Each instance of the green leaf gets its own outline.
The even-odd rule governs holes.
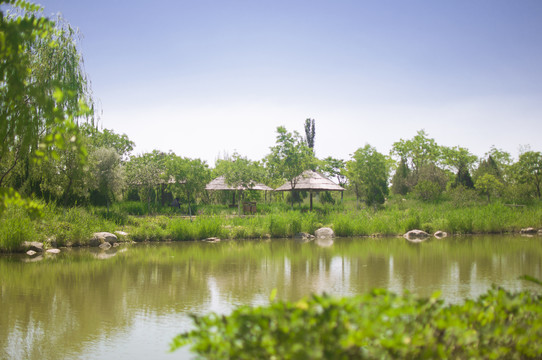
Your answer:
[[[63,98],[64,98],[64,94],[61,89],[57,87],[54,91],[53,96],[56,102],[58,103],[62,102]]]
[[[269,301],[272,302],[275,300],[277,293],[277,288],[273,288],[271,292],[269,297]]]

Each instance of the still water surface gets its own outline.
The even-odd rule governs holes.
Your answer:
[[[401,238],[370,239],[360,238],[302,242],[290,239],[262,241],[224,241],[217,243],[189,242],[165,244],[144,244],[116,248],[106,252],[87,249],[71,249],[30,262],[27,256],[12,255],[0,257],[0,359],[178,359],[191,358],[187,350],[168,353],[169,342],[176,334],[191,328],[190,313],[204,314],[210,311],[227,313],[240,304],[265,305],[272,290],[276,287],[280,299],[295,300],[314,292],[338,295],[351,295],[365,292],[376,287],[388,289],[400,293],[406,290],[426,297],[439,289],[447,302],[457,302],[466,297],[475,297],[484,292],[494,283],[511,290],[533,289],[539,291],[535,286],[517,279],[525,273],[542,279],[542,237],[496,236],[473,236],[432,240],[419,244],[412,244]]]

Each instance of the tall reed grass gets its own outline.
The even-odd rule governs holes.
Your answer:
[[[0,252],[10,252],[17,251],[24,241],[35,241],[39,239],[39,237],[32,220],[24,210],[15,206],[9,206],[0,217]]]
[[[523,207],[508,206],[501,203],[477,204],[458,208],[451,202],[432,204],[409,200],[403,202],[393,202],[378,210],[367,208],[327,212],[320,209],[313,212],[285,209],[283,205],[273,208],[268,204],[267,213],[253,216],[234,216],[229,209],[219,215],[200,215],[190,218],[176,214],[147,216],[136,216],[125,213],[122,207],[111,207],[109,212],[101,208],[64,208],[49,204],[45,206],[43,219],[32,220],[22,209],[10,207],[0,217],[0,251],[15,251],[23,241],[43,241],[49,239],[55,240],[59,246],[71,244],[87,244],[93,232],[123,230],[129,233],[129,239],[136,241],[175,241],[198,240],[213,237],[236,239],[246,238],[291,237],[301,232],[312,233],[318,228],[324,226],[332,227],[337,236],[343,236],[400,235],[412,229],[420,229],[431,233],[440,229],[452,234],[516,232],[525,227],[542,227],[542,202]]]

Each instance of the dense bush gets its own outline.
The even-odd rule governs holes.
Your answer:
[[[400,296],[385,290],[375,290],[367,294],[349,298],[335,298],[325,295],[317,295],[295,302],[273,302],[270,306],[257,307],[241,306],[228,316],[223,316],[213,313],[203,316],[193,316],[196,328],[176,337],[171,344],[172,351],[188,344],[194,352],[208,359],[423,359],[443,358],[464,359],[472,358],[497,359],[517,359],[540,358],[542,354],[542,308],[540,296],[529,292],[511,293],[501,288],[494,287],[476,300],[466,300],[463,304],[447,305],[436,296],[421,299],[409,294]]]

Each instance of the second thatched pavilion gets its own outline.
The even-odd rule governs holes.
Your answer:
[[[307,170],[295,178],[292,182],[287,182],[274,191],[285,191],[300,190],[309,191],[310,197],[310,211],[312,211],[313,205],[312,196],[313,192],[326,191],[344,191],[345,189],[327,178],[318,172],[311,170]]]

